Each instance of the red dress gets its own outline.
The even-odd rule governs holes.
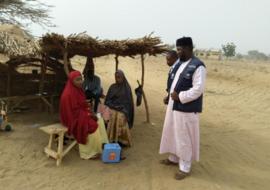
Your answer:
[[[90,117],[91,115],[87,104],[85,95],[83,89],[77,87],[73,84],[73,80],[77,77],[81,76],[81,73],[78,71],[73,71],[69,74],[67,83],[61,96],[60,103],[60,119],[62,124],[68,128],[68,132],[71,136],[72,134],[79,144],[86,144],[88,135],[95,132],[98,126],[96,121]]]

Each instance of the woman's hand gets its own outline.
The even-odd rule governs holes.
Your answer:
[[[93,120],[98,121],[98,117],[94,114],[90,114],[92,115],[90,116]]]

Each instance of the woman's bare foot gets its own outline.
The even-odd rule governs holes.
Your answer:
[[[101,154],[96,154],[96,155],[90,158],[90,160],[97,160],[101,158]]]

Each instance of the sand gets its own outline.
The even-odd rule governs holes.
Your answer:
[[[208,72],[206,93],[204,99],[204,111],[200,116],[201,142],[201,161],[193,164],[192,175],[182,181],[173,180],[174,174],[178,168],[174,166],[164,166],[159,164],[159,160],[167,156],[158,154],[160,140],[166,108],[161,101],[165,95],[165,87],[168,68],[165,64],[164,57],[146,58],[146,73],[145,92],[148,98],[153,125],[146,124],[144,106],[136,108],[135,125],[132,134],[134,147],[125,151],[127,159],[119,164],[104,164],[100,161],[84,160],[79,158],[78,152],[75,148],[65,157],[61,166],[56,168],[54,160],[46,157],[43,150],[48,141],[47,135],[41,132],[38,127],[52,122],[58,119],[57,113],[52,116],[47,113],[36,112],[32,110],[24,113],[10,115],[15,131],[11,133],[0,133],[0,190],[90,190],[94,189],[115,190],[176,190],[180,189],[197,190],[236,190],[240,189],[251,190],[266,190],[270,188],[270,165],[269,161],[270,155],[270,82],[270,63],[254,63],[226,61],[221,62],[205,60]],[[101,76],[104,87],[106,91],[109,85],[114,81],[113,75],[115,66],[113,58],[106,57],[96,60],[96,73]],[[133,89],[137,86],[136,80],[140,78],[140,59],[121,58],[119,67],[125,71]],[[80,69],[85,59],[79,57],[74,62]]]

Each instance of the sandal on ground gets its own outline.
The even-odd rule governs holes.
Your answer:
[[[120,156],[120,160],[125,160],[126,158],[127,157],[121,154]]]
[[[181,180],[189,176],[191,174],[180,171],[178,171],[175,175],[175,179],[177,180]]]
[[[167,165],[177,165],[178,163],[173,162],[168,159],[163,159],[165,160],[160,160],[160,164]]]

